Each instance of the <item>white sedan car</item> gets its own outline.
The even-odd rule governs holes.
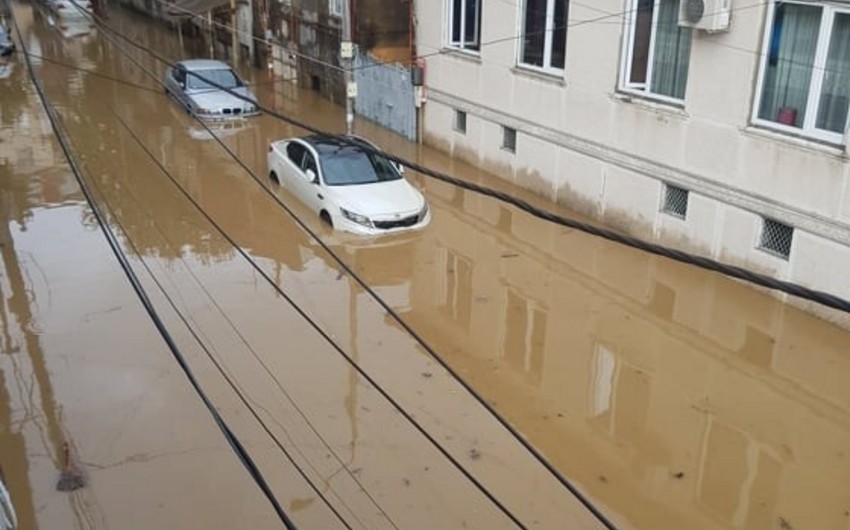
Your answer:
[[[281,140],[270,143],[268,158],[270,179],[286,188],[324,221],[336,229],[364,235],[376,235],[425,227],[430,221],[429,208],[422,194],[404,179],[399,168],[382,156],[369,151],[376,148],[364,139],[351,136],[313,136]]]

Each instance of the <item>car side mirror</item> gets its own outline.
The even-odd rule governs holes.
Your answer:
[[[318,181],[317,175],[313,169],[307,169],[305,172],[306,177],[310,183],[316,184]]]

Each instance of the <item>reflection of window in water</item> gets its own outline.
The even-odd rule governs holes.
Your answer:
[[[653,313],[662,318],[668,320],[672,320],[675,307],[676,297],[676,291],[672,288],[660,282],[654,282],[652,290],[651,297],[649,301],[648,307]]]
[[[446,249],[441,253],[444,261],[441,271],[441,285],[439,305],[440,309],[458,323],[465,327],[470,324],[472,296],[472,266],[470,261],[458,255],[454,251]]]
[[[466,196],[465,190],[459,187],[455,187],[453,190],[452,195],[450,202],[453,207],[459,210],[464,210],[465,195]]]
[[[739,350],[739,356],[755,365],[766,368],[770,367],[772,363],[775,341],[771,336],[760,330],[749,325],[746,330],[745,340],[743,345]]]
[[[781,472],[781,463],[743,432],[725,423],[709,418],[700,459],[697,486],[697,499],[706,510],[739,528],[772,528],[775,523],[775,508]]]
[[[594,424],[618,439],[633,440],[640,436],[643,432],[648,412],[651,387],[651,379],[650,375],[625,361],[604,344],[597,344],[591,367],[591,382],[589,400],[589,417]]]
[[[537,302],[528,300],[509,287],[506,291],[506,297],[503,338],[502,345],[504,357],[512,368],[527,375],[531,376],[536,383],[540,381],[542,371],[546,339],[547,317],[548,310]]]
[[[502,231],[506,233],[511,233],[513,225],[513,216],[512,212],[509,207],[503,206],[500,208],[499,215],[497,223],[497,227]]]

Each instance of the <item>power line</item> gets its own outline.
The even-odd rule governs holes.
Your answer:
[[[222,147],[299,226],[315,240],[332,259],[353,279],[433,358],[509,433],[563,486],[569,491],[609,530],[617,530],[616,526],[597,508],[565,477],[476,391],[419,335],[336,253],[276,195],[263,185],[261,179],[216,135],[207,126],[201,119],[194,117],[211,134]],[[374,385],[373,380],[336,345],[329,336],[308,317],[261,269],[257,268],[258,272],[272,284],[280,293],[324,337],[361,373]],[[97,23],[116,36],[165,63],[171,63],[148,47],[141,45],[117,32],[93,17]],[[480,488],[484,487],[462,467],[434,439],[433,443],[466,475]],[[299,127],[319,133],[319,130],[272,111],[270,114]],[[246,257],[256,268],[257,266],[243,250],[233,242],[236,249]],[[129,54],[121,52],[143,70],[148,71]],[[188,199],[197,205],[193,197],[174,181]],[[395,403],[389,395],[381,388],[377,387],[385,397]],[[498,503],[487,490],[482,490],[492,500]],[[197,206],[203,215],[209,216],[198,204]],[[408,413],[399,407],[400,412],[408,418]],[[419,428],[418,424],[410,417],[410,421]],[[423,430],[421,431],[431,440],[430,435]],[[223,230],[222,235],[232,241]],[[148,72],[151,77],[157,78],[152,73]],[[212,85],[221,88],[216,82]],[[236,93],[228,90],[232,94]]]
[[[492,197],[525,211],[536,217],[658,255],[699,267],[817,302],[842,311],[850,312],[850,302],[830,294],[807,288],[794,283],[781,281],[740,268],[622,235],[613,231],[559,216],[534,207],[526,202],[504,193],[458,179],[379,150],[366,149],[430,177],[473,192]],[[266,188],[259,179],[214,133],[216,139],[228,152],[295,221],[362,287],[401,326],[483,406],[557,479],[609,529],[616,528],[590,501],[507,422],[501,415],[452,369],[444,359],[432,348],[329,247],[275,195]],[[316,134],[329,134],[310,125],[258,104],[259,109],[286,122]],[[119,37],[166,64],[172,64],[156,52],[117,33]],[[246,101],[258,103],[234,92],[210,80],[206,80],[210,84]]]
[[[691,264],[759,285],[807,299],[844,312],[850,312],[850,302],[839,297],[802,286],[796,283],[779,280],[738,267],[724,264],[715,260],[694,255],[620,234],[614,231],[573,220],[537,208],[522,200],[505,193],[459,179],[385,152],[365,147],[360,147],[407,167],[422,174],[462,188],[495,198],[519,208],[539,218],[576,229],[655,254],[661,255],[682,262]],[[242,100],[255,104],[259,110],[290,124],[315,134],[326,135],[332,134],[264,106],[257,101],[237,93],[230,89],[200,75],[196,74],[203,81]],[[165,64],[174,67],[173,63],[149,47],[140,44],[119,33],[114,33],[120,38]],[[313,238],[319,239],[314,233]]]
[[[292,308],[384,398],[468,480],[495,506],[518,527],[527,530],[526,526],[446,449],[371,376],[350,357],[341,346],[286,293],[255,261],[203,208],[197,201],[167,170],[158,159],[148,152],[151,159],[170,180],[180,192],[197,210],[233,247],[284,299]],[[261,184],[262,188],[286,210],[297,224],[303,228],[341,264],[371,295],[378,296],[342,262],[338,256],[330,251],[329,247],[296,216],[292,210],[267,188]],[[259,182],[258,178],[208,127],[204,122],[195,116],[199,123],[209,132],[237,163],[248,171],[251,176]],[[138,62],[110,39],[122,54],[155,79],[155,75]],[[128,38],[102,25],[106,31],[131,42]],[[97,25],[103,24],[95,17]],[[456,379],[456,373],[448,369]]]
[[[248,401],[253,401],[227,372],[221,363],[217,360],[203,340],[193,328],[191,324],[153,272],[118,217],[105,198],[105,194],[101,191],[104,201],[111,213],[114,220],[144,267],[170,305],[198,344],[213,363],[222,376],[262,428],[316,494],[329,508],[345,527],[352,530],[348,523],[295,461],[293,457]],[[212,303],[225,319],[244,345],[272,379],[280,390],[329,452],[335,456],[340,465],[394,528],[398,528],[392,519],[370,494],[360,481],[342,462],[336,452],[319,433],[303,411],[283,387],[245,337],[184,260],[181,258],[190,274]],[[150,159],[153,155],[127,123],[112,109],[116,118],[139,147]],[[319,473],[298,447],[281,424],[275,421],[287,436],[295,449],[317,474]],[[340,502],[353,512],[344,500],[338,496]],[[167,171],[164,167],[158,166],[160,170]],[[163,238],[168,238],[160,232]]]
[[[62,62],[52,58],[22,50],[21,52],[26,54],[34,58],[51,63],[64,68],[88,74],[89,75],[111,81],[120,84],[132,87],[141,90],[161,94],[160,90],[149,87],[129,81],[106,75],[93,70]]]
[[[145,290],[123,252],[103,213],[95,201],[87,185],[71,149],[68,138],[61,126],[59,118],[54,108],[48,99],[31,63],[16,16],[12,14],[12,19],[19,37],[30,77],[51,124],[53,131],[68,162],[70,168],[87,201],[98,224],[127,278],[149,316],[192,386],[243,465],[260,488],[283,524],[289,530],[298,529],[277,501],[261,472],[242,444],[226,423],[213,405],[195,377],[193,372],[156,311]]]

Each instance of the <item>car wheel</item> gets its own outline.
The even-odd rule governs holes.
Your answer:
[[[270,180],[277,184],[280,184],[280,182],[276,172],[272,171],[271,171],[269,175]]]
[[[323,210],[320,214],[320,219],[331,228],[333,227],[333,223],[331,218],[327,211]]]

